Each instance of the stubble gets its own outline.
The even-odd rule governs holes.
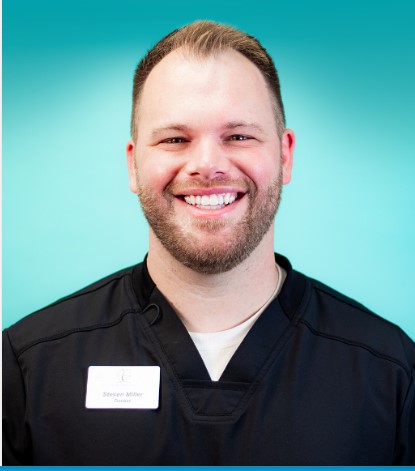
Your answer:
[[[141,185],[137,177],[138,196],[141,206],[152,230],[163,245],[175,259],[198,273],[215,274],[226,272],[237,266],[247,258],[259,244],[270,228],[279,206],[282,188],[282,170],[277,179],[264,192],[259,192],[255,185],[250,181],[246,182],[248,190],[244,197],[248,198],[248,208],[244,217],[238,222],[211,219],[199,220],[194,220],[187,224],[183,221],[177,221],[174,217],[173,203],[174,197],[167,187],[164,191],[162,205],[152,189]],[[197,236],[200,230],[210,235],[211,243],[201,242]],[[234,224],[230,234],[226,229],[228,224]]]

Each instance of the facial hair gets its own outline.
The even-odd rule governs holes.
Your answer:
[[[248,198],[248,208],[243,218],[237,222],[226,220],[195,220],[188,226],[175,219],[173,205],[174,196],[167,186],[163,193],[163,204],[161,204],[159,198],[150,187],[141,186],[136,172],[139,199],[145,216],[155,235],[174,258],[184,265],[199,273],[208,274],[215,274],[227,272],[237,266],[247,258],[259,244],[270,228],[279,206],[282,188],[282,171],[280,171],[278,178],[261,193],[250,179],[246,184],[248,190],[244,197]],[[212,235],[212,244],[203,243],[193,233],[192,228],[203,231]],[[220,233],[230,224],[234,224],[232,233],[221,237]],[[232,181],[228,181],[228,185],[232,186]]]

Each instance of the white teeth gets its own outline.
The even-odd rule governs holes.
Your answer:
[[[201,204],[204,205],[210,205],[210,200],[209,196],[205,195],[203,195],[201,199]]]
[[[218,204],[218,199],[217,195],[213,194],[214,195],[210,195],[210,205],[213,206],[219,205]]]
[[[232,203],[236,200],[238,194],[234,193],[224,193],[226,194],[199,195],[188,195],[184,196],[184,200],[189,204],[195,206],[205,209],[216,209]]]

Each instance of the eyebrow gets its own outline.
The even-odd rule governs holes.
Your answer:
[[[243,128],[254,129],[260,133],[261,134],[265,134],[264,128],[258,124],[252,122],[252,123],[245,121],[231,121],[228,123],[226,123],[225,128],[231,130],[239,128]]]
[[[171,131],[183,132],[190,131],[190,127],[183,124],[173,123],[167,125],[156,128],[151,132],[153,138],[157,137],[160,133]],[[225,124],[224,128],[228,130],[233,130],[240,127],[247,128],[252,128],[263,134],[264,134],[264,129],[258,124],[253,122],[239,121],[230,121]]]
[[[167,131],[176,131],[181,132],[190,130],[189,129],[189,127],[185,125],[177,124],[172,124],[170,125],[162,126],[152,130],[151,134],[153,138],[158,136],[160,134]]]
[[[239,127],[252,128],[262,133],[264,133],[264,129],[258,124],[253,122],[239,121],[230,121],[232,122],[228,122],[225,126],[225,128],[231,130]]]

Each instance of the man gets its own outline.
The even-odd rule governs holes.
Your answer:
[[[286,129],[278,79],[272,60],[257,40],[235,29],[209,22],[196,22],[168,35],[153,48],[138,66],[134,81],[131,142],[126,147],[131,190],[138,195],[150,227],[149,250],[145,262],[111,276],[24,319],[4,332],[4,464],[67,465],[372,465],[415,464],[415,345],[400,329],[374,315],[355,302],[292,269],[287,259],[274,253],[274,217],[278,207],[282,185],[290,181],[294,144],[294,132]]]

